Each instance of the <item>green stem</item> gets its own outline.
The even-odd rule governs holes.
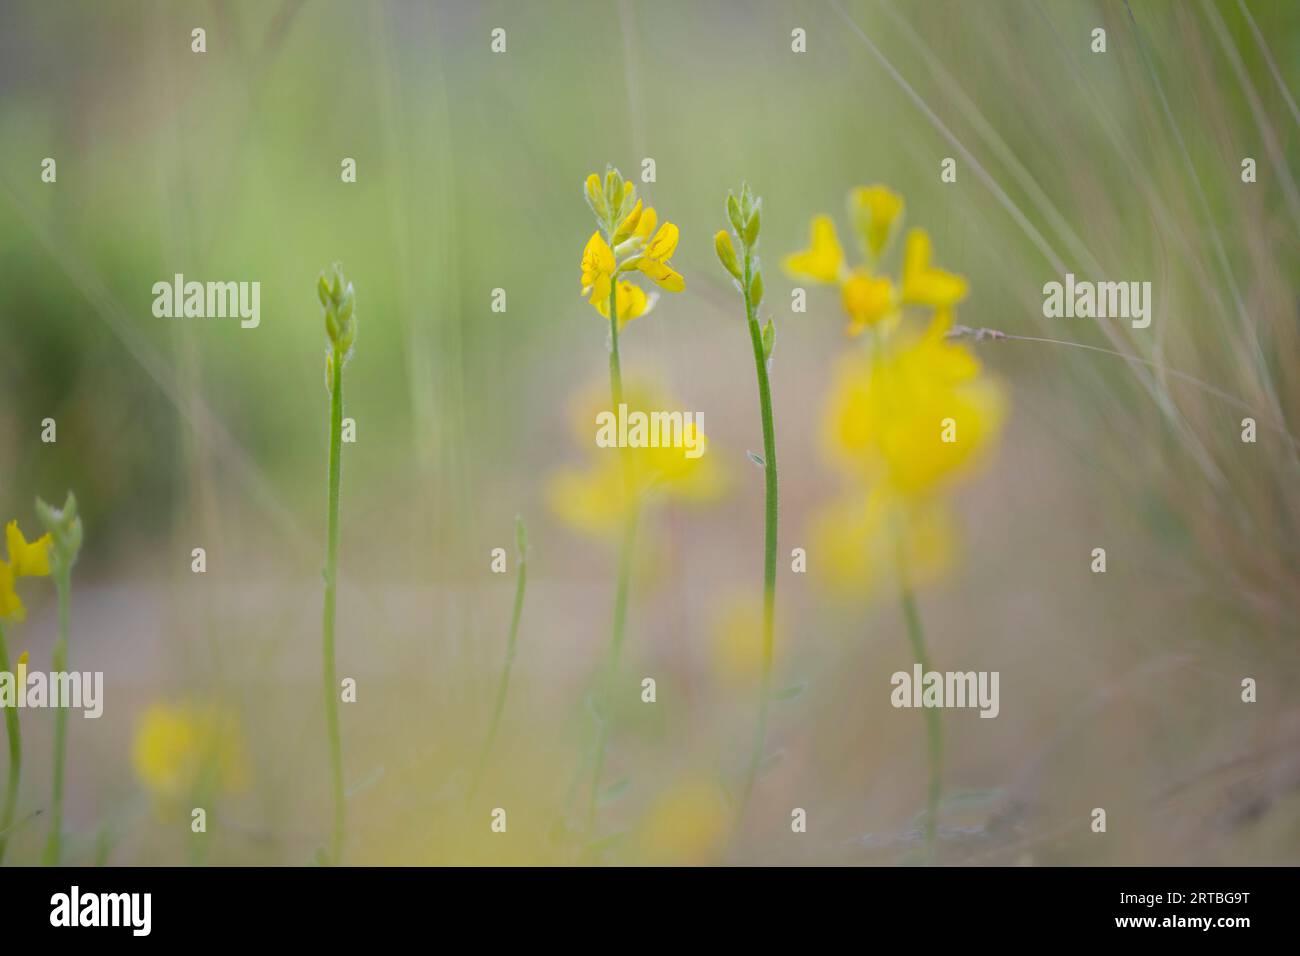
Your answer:
[[[67,707],[56,707],[55,712],[55,728],[53,789],[51,805],[51,827],[44,853],[43,862],[45,866],[57,866],[61,863],[63,808],[64,774],[66,749]],[[52,672],[63,673],[67,670],[70,605],[70,567],[61,566],[54,569],[58,608],[58,635],[52,657]]]
[[[333,353],[332,368],[327,520],[327,550],[323,624],[324,689],[334,808],[330,861],[334,865],[342,864],[345,833],[345,811],[342,760],[339,725],[339,689],[337,685],[335,663],[335,631],[339,537],[339,502],[340,498],[344,354],[336,348]]]
[[[599,724],[594,755],[594,767],[587,808],[586,827],[589,833],[594,826],[600,785],[609,733],[611,688],[616,675],[624,638],[633,549],[638,521],[638,505],[635,499],[634,477],[628,448],[622,448],[621,453],[623,469],[625,506],[627,510],[623,530],[610,643],[598,693]],[[610,367],[611,396],[616,416],[624,400],[619,349],[617,310],[617,280],[616,276],[611,286],[609,301],[610,331]]]
[[[527,579],[526,556],[521,552],[518,561],[517,582],[504,664],[498,686],[494,708],[487,736],[481,752],[477,771],[469,793],[471,797],[476,793],[497,734],[506,702],[511,671],[516,652],[517,640],[523,605]]]
[[[752,263],[751,249],[745,248],[744,273],[744,295],[747,321],[756,366],[764,445],[765,496],[764,599],[763,622],[763,651],[756,733],[741,803],[742,813],[749,800],[763,755],[771,690],[771,672],[773,663],[778,515],[778,481],[775,436],[769,376],[762,338],[762,332],[750,294]]]
[[[0,864],[3,863],[7,847],[8,833],[12,823],[17,804],[22,758],[21,734],[17,707],[5,707],[5,722],[9,748],[9,765],[3,810],[0,814]],[[0,625],[0,672],[11,672],[3,628]],[[23,693],[23,688],[18,688],[19,693]]]
[[[940,714],[937,708],[928,707],[924,709],[928,745],[929,779],[925,833],[927,855],[932,854],[937,831],[938,810],[941,793],[942,735]],[[918,607],[909,581],[902,546],[900,541],[898,553],[902,607],[909,641],[913,653],[921,667],[923,677],[930,669]]]

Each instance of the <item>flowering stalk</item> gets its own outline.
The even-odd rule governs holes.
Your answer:
[[[52,670],[56,673],[66,673],[68,665],[68,640],[70,609],[70,576],[83,540],[82,524],[78,516],[75,496],[69,491],[63,509],[55,509],[38,498],[36,504],[37,515],[51,538],[49,565],[56,587],[58,610],[58,634],[52,657]],[[67,708],[60,707],[55,710],[55,729],[53,787],[51,803],[51,826],[43,857],[44,866],[57,866],[61,863],[64,777],[66,750]]]
[[[526,562],[527,546],[526,530],[522,517],[516,517],[517,571],[516,588],[504,663],[497,692],[495,704],[486,739],[482,749],[474,782],[469,791],[471,796],[477,791],[504,712],[512,666],[514,660],[526,586],[527,572]]]
[[[330,424],[327,514],[327,546],[323,619],[323,664],[327,735],[331,761],[331,778],[334,813],[329,861],[333,866],[342,864],[345,837],[346,815],[338,709],[339,697],[335,666],[335,632],[339,539],[339,502],[340,498],[343,391],[343,368],[350,356],[356,334],[355,299],[352,284],[345,281],[340,267],[336,264],[330,281],[322,274],[318,280],[318,293],[325,312],[325,323],[330,345],[327,355],[327,377],[330,393]]]
[[[940,713],[937,708],[925,707],[924,712],[927,737],[929,777],[925,831],[925,842],[927,855],[932,854],[937,831],[938,808],[941,794],[942,748],[942,733]],[[909,580],[901,545],[899,549],[900,592],[903,612],[909,641],[912,651],[924,674],[929,672],[930,665],[924,642],[924,634],[914,594]]]
[[[0,813],[0,865],[3,862],[7,846],[8,832],[12,824],[18,796],[22,758],[21,732],[17,707],[5,707],[5,723],[8,742],[9,764],[3,809]],[[0,624],[0,672],[10,672],[10,666],[3,628]]]
[[[756,731],[740,805],[742,809],[747,805],[763,755],[770,698],[774,640],[776,569],[778,522],[778,478],[774,426],[769,375],[769,367],[774,340],[774,327],[771,320],[761,328],[757,313],[763,297],[763,280],[757,250],[761,221],[761,200],[753,195],[748,184],[743,184],[739,201],[733,193],[728,195],[727,216],[743,250],[743,264],[737,257],[731,234],[724,229],[715,235],[715,250],[723,265],[738,283],[744,299],[746,317],[755,363],[764,444],[765,502],[763,642]]]
[[[622,326],[649,312],[657,299],[624,277],[640,272],[666,291],[681,292],[685,281],[668,263],[678,243],[678,228],[668,221],[658,227],[657,213],[637,198],[634,184],[625,180],[616,169],[608,168],[603,181],[593,172],[584,183],[585,197],[599,227],[589,240],[580,261],[583,292],[594,308],[610,322],[609,361],[611,399],[615,413],[624,403],[619,336]],[[594,767],[586,817],[587,830],[593,827],[608,735],[609,700],[624,641],[632,556],[639,515],[638,480],[629,448],[620,448],[625,513],[610,642],[596,695],[599,726],[594,754]]]

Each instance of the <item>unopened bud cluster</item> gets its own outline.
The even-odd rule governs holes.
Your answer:
[[[334,352],[346,357],[353,345],[356,337],[355,296],[353,285],[345,280],[340,265],[335,263],[330,279],[323,274],[318,277],[318,294],[325,311],[325,328]]]
[[[757,310],[763,298],[764,289],[761,265],[757,257],[757,248],[761,224],[762,200],[753,194],[748,184],[743,184],[739,198],[733,193],[728,194],[726,212],[733,231],[721,230],[715,236],[715,250],[721,263],[735,279],[748,298],[751,310]],[[735,241],[740,243],[744,258],[737,254]]]

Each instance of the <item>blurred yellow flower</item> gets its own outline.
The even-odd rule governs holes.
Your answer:
[[[923,586],[941,577],[951,565],[956,547],[956,526],[946,502],[939,496],[920,500],[903,497],[882,484],[869,489],[854,485],[849,492],[815,512],[810,528],[811,552],[818,556],[816,579],[831,592],[844,596],[883,594],[898,589],[898,563],[900,547],[912,586]]]
[[[15,576],[10,565],[4,561],[0,561],[0,620],[8,620],[21,621],[25,619],[25,609],[14,588]]]
[[[639,826],[636,838],[640,861],[653,865],[706,865],[716,862],[724,847],[729,830],[730,818],[716,784],[703,776],[678,783],[658,797]]]
[[[596,414],[608,409],[609,401],[597,388],[583,393],[575,403],[572,429],[576,442],[592,449],[584,466],[565,466],[554,473],[547,486],[547,500],[554,514],[576,530],[599,537],[620,529],[630,506],[643,506],[655,497],[697,502],[711,501],[722,494],[726,484],[721,467],[707,451],[707,435],[697,433],[695,423],[683,424],[683,442],[688,445],[697,441],[705,452],[690,458],[685,447],[598,448],[595,443]],[[670,398],[645,381],[626,382],[624,400],[630,412],[673,408]],[[627,458],[629,473],[625,478],[623,456]]]
[[[48,576],[50,572],[48,554],[51,543],[51,536],[47,533],[29,544],[19,528],[16,520],[11,520],[6,526],[6,541],[9,562],[15,577],[30,576]]]
[[[786,257],[782,266],[794,278],[839,285],[842,307],[850,320],[846,332],[855,337],[869,327],[891,332],[898,325],[904,305],[949,310],[966,296],[967,282],[961,277],[930,266],[931,244],[925,230],[912,229],[905,244],[901,284],[879,271],[878,260],[889,247],[904,206],[902,197],[880,184],[853,189],[849,197],[849,215],[859,239],[865,264],[854,268],[848,267],[831,218],[823,214],[812,218],[809,248]]]
[[[964,347],[944,338],[949,325],[946,313],[936,318],[922,336],[904,331],[865,354],[850,354],[842,360],[829,400],[824,421],[824,443],[831,458],[869,486],[882,482],[901,494],[926,494],[946,481],[967,474],[998,440],[1005,413],[1005,392],[1000,383],[983,374],[979,360]]]
[[[138,722],[133,744],[132,759],[135,772],[146,789],[160,802],[181,800],[211,792],[237,792],[245,786],[247,773],[242,741],[235,716],[215,705],[188,703],[174,705],[155,703],[148,708]]]
[[[763,670],[763,598],[761,593],[741,593],[730,596],[713,610],[711,632],[711,648],[714,666],[721,681],[729,685],[752,687],[758,680]],[[784,641],[783,630],[778,626],[774,632],[774,647],[778,658]]]

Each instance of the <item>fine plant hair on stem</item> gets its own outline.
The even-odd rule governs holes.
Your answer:
[[[503,665],[489,727],[481,752],[473,781],[468,792],[470,799],[477,793],[494,743],[499,729],[506,702],[513,662],[516,654],[517,641],[526,588],[527,572],[527,543],[526,530],[522,517],[516,517],[517,577],[515,593]]]

